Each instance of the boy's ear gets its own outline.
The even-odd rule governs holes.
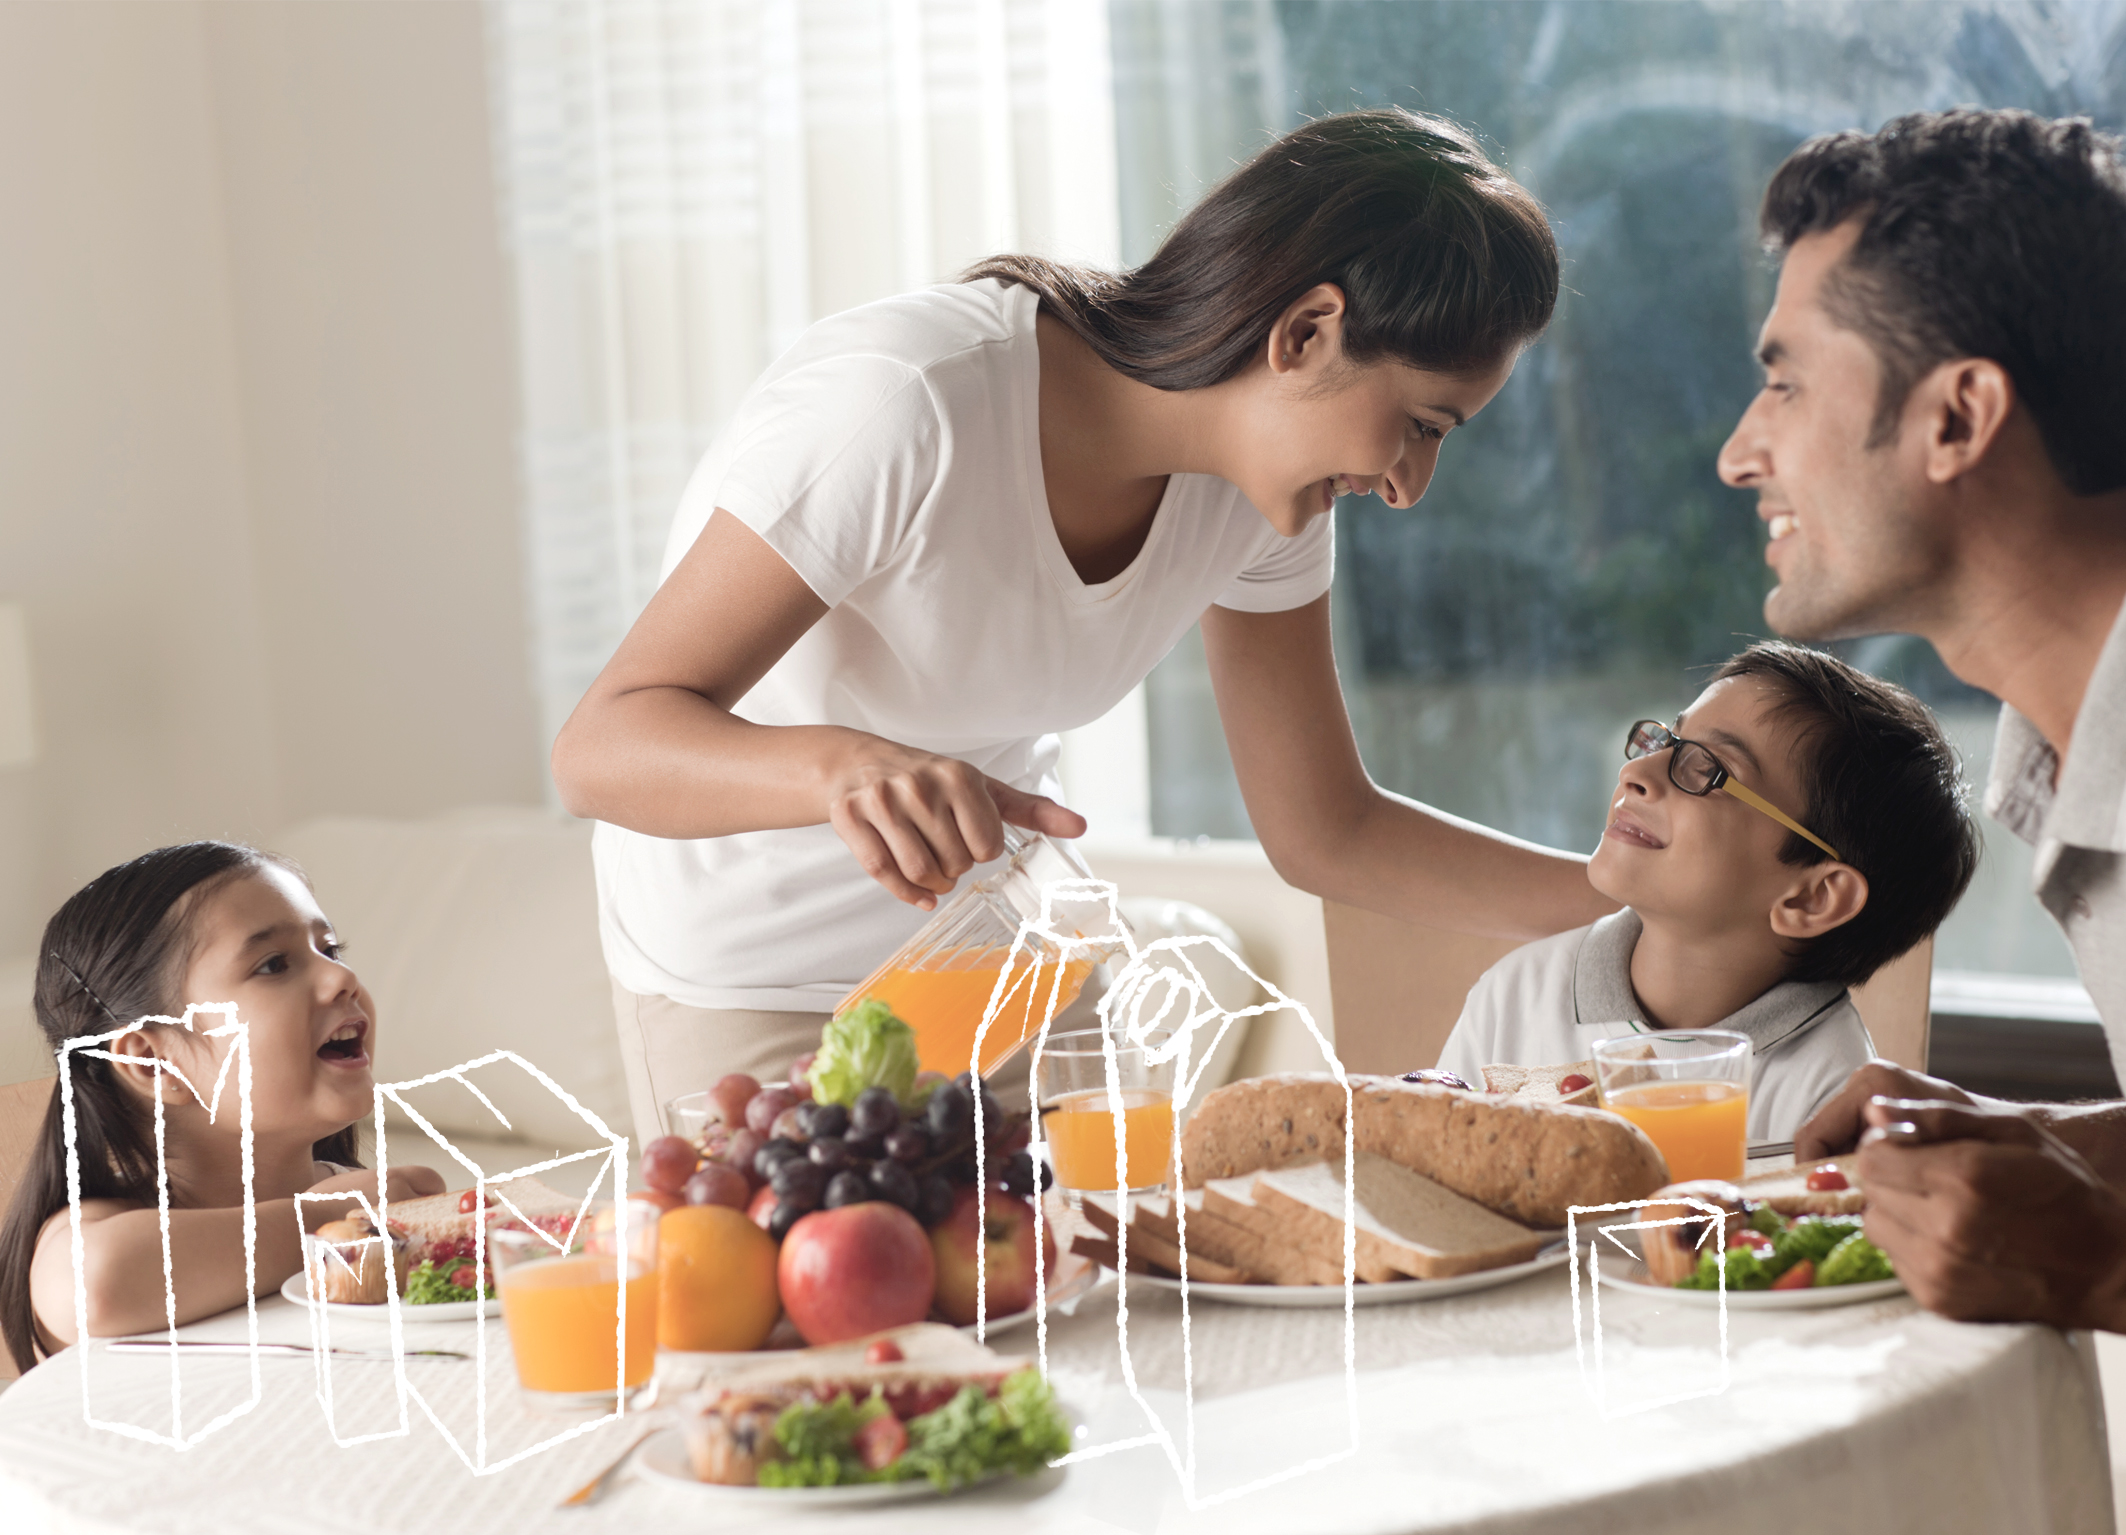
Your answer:
[[[1770,912],[1770,924],[1777,937],[1800,941],[1816,938],[1854,919],[1864,909],[1869,892],[1866,879],[1856,868],[1840,862],[1827,862],[1802,870],[1801,877],[1775,900]]]

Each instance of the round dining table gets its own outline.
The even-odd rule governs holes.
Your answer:
[[[2040,1326],[1956,1324],[1925,1313],[1903,1294],[1838,1308],[1763,1312],[1695,1306],[1659,1292],[1598,1288],[1561,1265],[1473,1294],[1361,1308],[1274,1309],[1193,1298],[1186,1325],[1179,1296],[1135,1275],[1087,1295],[1045,1327],[1049,1379],[1077,1425],[1073,1462],[1024,1478],[864,1509],[827,1508],[659,1479],[632,1463],[587,1507],[556,1506],[647,1430],[672,1421],[713,1356],[661,1355],[656,1403],[502,1465],[572,1424],[531,1411],[517,1394],[504,1324],[445,1323],[403,1327],[406,1348],[450,1349],[476,1358],[408,1356],[405,1431],[400,1433],[387,1326],[332,1320],[334,1348],[387,1351],[382,1362],[335,1354],[329,1422],[315,1356],[260,1357],[254,1405],[250,1356],[203,1355],[182,1361],[184,1450],[87,1420],[169,1434],[173,1409],[169,1362],[92,1344],[48,1359],[0,1395],[0,1530],[147,1535],[399,1535],[475,1531],[529,1535],[690,1530],[808,1532],[1130,1531],[1134,1535],[1386,1535],[1420,1531],[1661,1532],[1975,1531],[2073,1535],[2114,1529],[2103,1410],[2091,1338]],[[275,1296],[257,1310],[262,1340],[312,1344],[308,1309]],[[241,1310],[179,1329],[186,1340],[244,1339]],[[991,1337],[999,1352],[1039,1357],[1041,1333],[1029,1323]]]

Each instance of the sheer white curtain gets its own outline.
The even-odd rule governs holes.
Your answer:
[[[1099,0],[490,0],[491,78],[504,236],[515,266],[522,397],[522,466],[536,673],[549,740],[650,595],[669,518],[692,466],[752,379],[814,319],[947,278],[988,252],[1026,250],[1113,266],[1119,258],[1113,117],[1105,5]]]

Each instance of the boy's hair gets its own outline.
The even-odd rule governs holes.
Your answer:
[[[2023,111],[1962,109],[1897,117],[1871,136],[1852,130],[1811,139],[1791,154],[1772,177],[1761,210],[1761,233],[1774,251],[1858,217],[1863,221],[1858,241],[1824,285],[1824,305],[1834,321],[1869,341],[1882,368],[1871,447],[1893,435],[1910,390],[1934,366],[1954,358],[1988,358],[2008,372],[2061,479],[2075,495],[2090,496],[2126,486],[2126,372],[2118,363],[2126,344],[2126,172],[2118,141],[2082,119],[2048,120]]]
[[[103,873],[65,902],[43,931],[32,1002],[45,1049],[56,1055],[71,1040],[108,1034],[144,1017],[169,1014],[179,990],[200,899],[220,882],[275,865],[302,876],[293,862],[240,844],[206,841],[162,847]],[[86,1054],[71,1058],[80,1198],[154,1199],[156,1151],[140,1098],[126,1090],[111,1062]],[[32,1368],[39,1354],[28,1272],[43,1224],[70,1204],[61,1097],[55,1087],[39,1134],[0,1229],[0,1335],[20,1371]],[[315,1159],[358,1165],[357,1126],[314,1144]]]
[[[1774,716],[1796,729],[1800,740],[1802,777],[1809,801],[1796,815],[1868,881],[1867,903],[1854,919],[1800,947],[1786,979],[1859,984],[1933,932],[1954,908],[1976,871],[1980,850],[1957,757],[1931,710],[1902,688],[1865,674],[1827,653],[1781,641],[1758,642],[1720,665],[1710,680],[1754,676],[1774,690]],[[1828,861],[1822,849],[1790,832],[1779,854],[1784,864],[1808,866]]]

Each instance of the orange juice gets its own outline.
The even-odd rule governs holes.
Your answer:
[[[1743,1175],[1746,1157],[1747,1087],[1735,1082],[1646,1082],[1626,1085],[1604,1095],[1603,1106],[1642,1128],[1667,1160],[1671,1181],[1705,1178],[1735,1179]]]
[[[535,1260],[501,1270],[497,1284],[520,1383],[530,1391],[576,1394],[613,1391],[616,1377],[615,1341],[618,1288],[615,1259],[606,1255],[582,1254]],[[647,1268],[628,1277],[626,1303],[626,1385],[643,1384],[652,1373],[657,1335],[658,1275]]]
[[[1105,1088],[1065,1094],[1042,1110],[1044,1131],[1058,1183],[1070,1190],[1114,1190],[1116,1152],[1113,1118]],[[1173,1104],[1169,1093],[1139,1089],[1122,1091],[1126,1187],[1137,1189],[1167,1182],[1173,1135]]]
[[[914,1029],[921,1068],[955,1076],[969,1069],[976,1033],[1010,955],[1010,949],[968,947],[947,954],[920,968],[891,968],[874,975],[860,990],[860,995],[881,1000]],[[1013,964],[1005,998],[984,1042],[980,1071],[986,1074],[1035,1032],[1046,1014],[1049,992],[1056,984],[1056,965],[1023,953]],[[1067,961],[1055,1006],[1058,1013],[1075,999],[1094,965],[1089,958]]]

